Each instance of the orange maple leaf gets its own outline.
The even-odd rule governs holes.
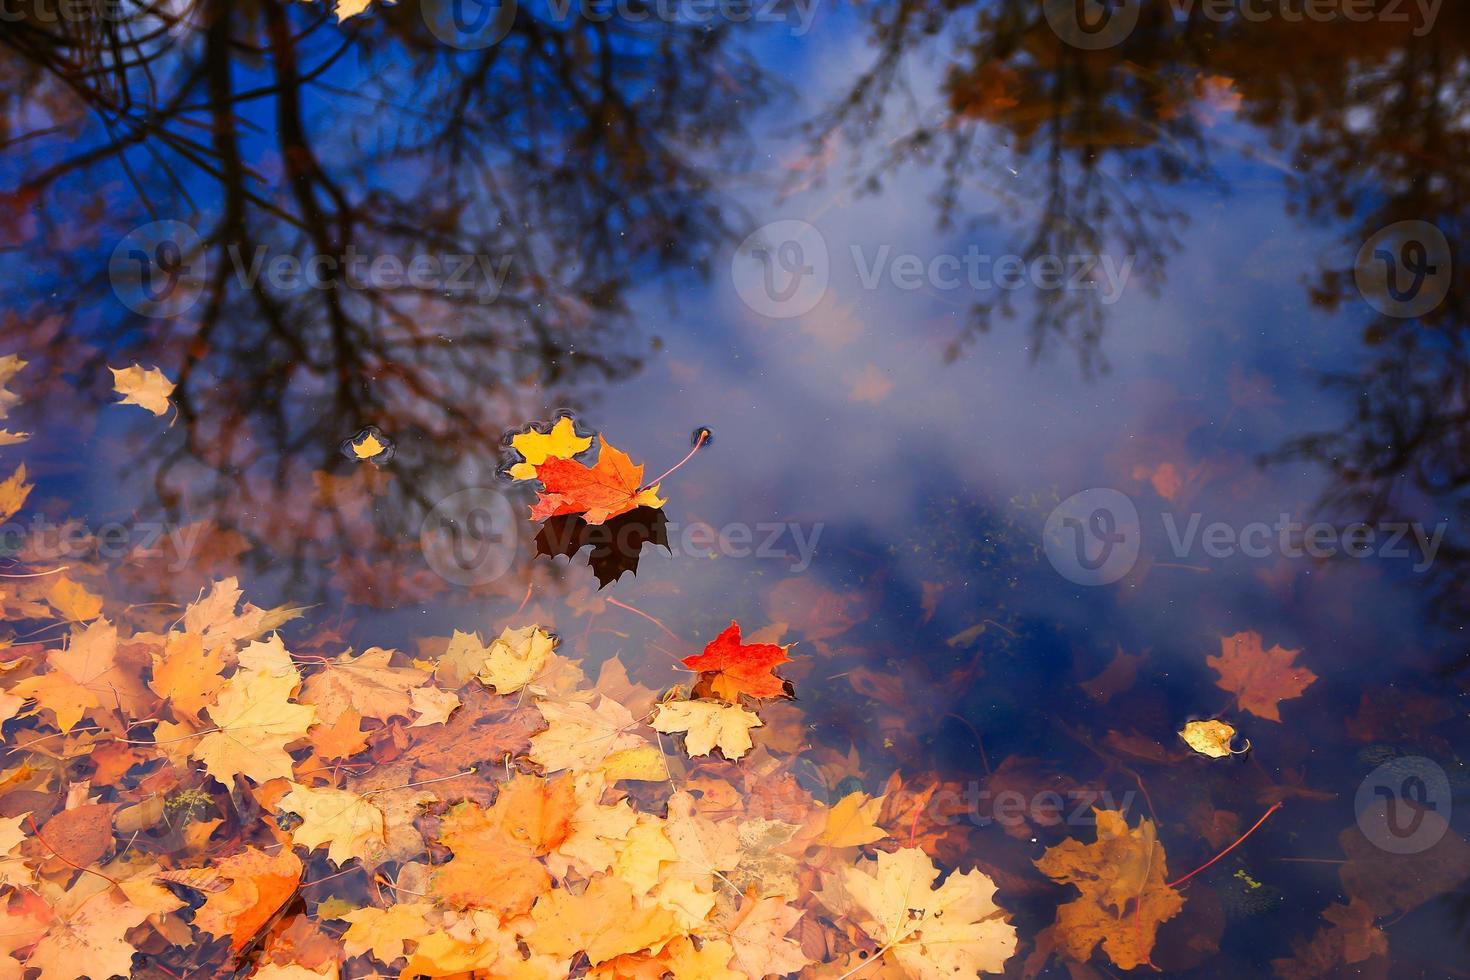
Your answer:
[[[571,459],[550,458],[539,466],[536,474],[544,488],[532,508],[531,519],[539,521],[561,515],[580,514],[588,524],[596,525],[641,506],[657,508],[666,502],[658,496],[658,486],[642,487],[643,465],[634,465],[628,456],[603,439],[597,463],[590,467]]]
[[[1264,649],[1261,635],[1253,631],[1244,631],[1233,635],[1221,637],[1222,653],[1218,656],[1207,657],[1207,663],[1220,674],[1216,685],[1237,695],[1239,707],[1268,720],[1280,721],[1279,701],[1298,697],[1317,679],[1317,675],[1307,668],[1294,665],[1293,661],[1301,651],[1274,646],[1268,650]]]
[[[731,625],[705,647],[703,653],[683,659],[684,665],[695,671],[714,673],[713,693],[733,702],[738,694],[743,693],[756,698],[768,698],[782,695],[786,682],[774,673],[775,666],[789,661],[785,647],[770,643],[742,644],[739,624],[732,620]]]
[[[1091,845],[1071,837],[1050,848],[1034,863],[1042,872],[1058,882],[1077,886],[1081,896],[1058,907],[1056,926],[1059,946],[1074,960],[1086,963],[1098,943],[1112,962],[1126,971],[1149,963],[1159,926],[1182,910],[1184,898],[1169,885],[1164,849],[1150,820],[1142,818],[1137,828],[1130,828],[1121,811],[1094,809],[1097,837]]]

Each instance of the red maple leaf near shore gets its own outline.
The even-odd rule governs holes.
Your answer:
[[[790,661],[784,646],[768,643],[742,644],[739,624],[732,620],[731,625],[706,646],[703,653],[683,659],[684,665],[696,671],[715,674],[712,690],[719,696],[733,702],[740,693],[759,698],[777,697],[784,692],[786,682],[774,673],[775,666]]]

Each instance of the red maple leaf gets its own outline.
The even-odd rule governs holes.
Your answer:
[[[629,457],[603,439],[597,463],[590,467],[571,459],[549,458],[537,468],[536,475],[544,487],[531,509],[531,519],[540,521],[560,515],[580,514],[588,524],[597,525],[640,506],[659,507],[666,502],[657,496],[658,486],[642,487],[643,466],[633,464]]]
[[[714,673],[713,690],[719,696],[733,702],[740,692],[757,698],[777,697],[785,691],[785,681],[774,673],[774,666],[790,661],[785,647],[770,643],[742,644],[739,624],[732,620],[731,625],[706,646],[702,654],[683,659],[684,666],[703,673]]]

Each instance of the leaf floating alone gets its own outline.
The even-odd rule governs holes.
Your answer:
[[[113,375],[115,391],[123,397],[118,404],[139,406],[157,416],[165,415],[170,407],[169,399],[176,386],[159,368],[144,368],[136,364],[123,369],[109,368]]]
[[[1203,721],[1190,721],[1178,735],[1195,751],[1211,758],[1222,758],[1248,751],[1250,743],[1238,750],[1232,748],[1232,743],[1237,735],[1235,728],[1225,722],[1216,719]]]
[[[1221,655],[1207,657],[1207,663],[1220,674],[1217,686],[1236,695],[1240,708],[1272,721],[1281,721],[1278,702],[1299,697],[1318,677],[1310,669],[1293,664],[1300,651],[1276,646],[1264,650],[1261,634],[1253,631],[1244,631],[1221,639],[1222,649]]]
[[[341,448],[344,455],[353,460],[370,462],[382,467],[393,459],[395,452],[395,447],[392,441],[377,428],[373,426],[366,426],[351,438],[343,442]]]

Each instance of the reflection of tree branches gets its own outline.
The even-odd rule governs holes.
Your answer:
[[[1317,47],[1299,52],[1298,70],[1273,76],[1242,76],[1250,115],[1293,155],[1294,172],[1288,184],[1296,208],[1311,220],[1335,224],[1350,218],[1340,251],[1346,261],[1322,267],[1312,290],[1313,302],[1327,310],[1368,308],[1357,294],[1351,258],[1379,229],[1406,219],[1436,224],[1452,244],[1470,240],[1470,133],[1463,124],[1463,107],[1470,99],[1470,59],[1465,48],[1467,10],[1446,8],[1436,29],[1419,39],[1407,30],[1321,31],[1309,36]],[[1430,526],[1451,513],[1457,516],[1433,569],[1434,589],[1452,612],[1470,608],[1466,587],[1470,542],[1463,533],[1464,518],[1470,518],[1470,301],[1463,255],[1455,255],[1455,282],[1442,306],[1421,320],[1375,315],[1361,335],[1368,358],[1363,366],[1330,374],[1322,380],[1352,408],[1344,426],[1294,439],[1274,458],[1317,462],[1332,478],[1321,503],[1361,519],[1425,519]]]
[[[59,221],[26,248],[38,267],[79,270],[75,285],[35,306],[55,283],[30,283],[14,305],[95,325],[81,346],[81,326],[28,353],[92,373],[140,351],[176,372],[179,431],[159,438],[150,462],[156,494],[175,522],[206,516],[266,546],[262,558],[301,577],[295,593],[325,586],[324,566],[345,559],[361,570],[402,558],[425,512],[477,471],[484,480],[498,460],[500,432],[553,404],[579,401],[589,381],[620,377],[640,362],[621,324],[625,290],[651,271],[701,271],[728,230],[727,214],[708,194],[719,174],[710,161],[738,144],[744,113],[769,91],[763,73],[734,49],[730,29],[688,24],[541,20],[522,11],[509,37],[482,51],[455,51],[430,36],[413,4],[384,9],[336,30],[319,7],[276,0],[203,0],[187,23],[140,5],[119,22],[30,26],[4,38],[17,68],[5,83],[5,135],[41,117],[46,124],[13,137],[9,151],[33,162],[9,197],[35,202],[130,178],[148,214],[191,221],[205,242],[207,278],[187,322],[109,321],[102,255],[79,256]],[[235,272],[257,255],[343,258],[352,252],[365,256],[459,256],[506,262],[504,284],[457,292],[439,283],[392,288],[325,268],[323,288],[296,288]],[[392,483],[365,513],[347,517],[326,488],[352,473],[336,447],[368,423],[401,439]],[[143,216],[131,212],[112,231],[118,237]]]
[[[1204,144],[1193,112],[1197,33],[1177,24],[1162,6],[1148,14],[1126,44],[1112,52],[1087,53],[1065,46],[1050,30],[1035,2],[934,4],[921,0],[907,0],[878,8],[871,18],[876,52],[871,67],[811,125],[819,139],[843,132],[860,152],[861,188],[872,192],[899,167],[911,161],[938,165],[942,180],[934,198],[944,225],[952,221],[968,188],[1000,203],[1002,216],[1031,229],[1007,248],[1030,263],[1039,257],[1110,254],[1119,263],[1131,256],[1149,288],[1156,289],[1185,217],[1151,189],[1187,178],[1209,177]],[[1041,290],[1030,323],[1034,353],[1056,340],[1076,346],[1085,370],[1105,367],[1098,349],[1107,317],[1097,291]],[[945,102],[928,114],[917,106],[906,82],[912,64],[931,52],[938,34],[954,42],[942,86]],[[1014,316],[1012,297],[1001,290],[999,298],[978,301],[971,322],[948,350],[953,359],[999,316]],[[921,117],[874,150],[887,118]]]

